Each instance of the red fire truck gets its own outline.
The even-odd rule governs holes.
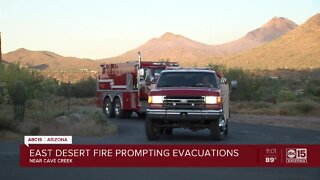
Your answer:
[[[104,112],[108,118],[114,117],[119,118],[129,117],[132,112],[136,112],[140,117],[144,117],[146,115],[146,111],[148,96],[148,94],[160,72],[170,66],[177,66],[177,62],[141,62],[141,57],[139,52],[139,61],[123,63],[113,64],[101,64],[102,69],[98,79],[97,92],[97,106],[103,108]]]

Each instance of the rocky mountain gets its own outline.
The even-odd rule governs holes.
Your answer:
[[[263,69],[291,68],[295,69],[314,68],[320,68],[320,13],[315,15],[308,20],[303,24],[279,38],[275,40],[258,47],[239,54],[237,55],[221,58],[212,59],[210,62],[214,63],[225,64],[232,67],[240,67],[248,69],[254,69],[258,68]]]
[[[22,48],[19,49],[8,53],[3,55],[3,59],[8,62],[15,63],[19,63],[20,65],[27,66],[42,70],[48,69],[53,70],[78,70],[82,68],[89,69],[97,69],[98,63],[94,61],[87,59],[81,59],[73,57],[65,57],[52,52],[46,51],[32,51]]]
[[[3,55],[3,59],[8,62],[18,62],[23,65],[28,64],[40,69],[59,70],[70,70],[79,71],[80,69],[95,70],[99,69],[99,63],[123,62],[137,60],[137,54],[139,50],[142,54],[142,60],[169,60],[177,61],[184,66],[195,66],[193,65],[203,66],[209,63],[220,64],[224,64],[231,67],[240,67],[248,69],[257,69],[296,68],[294,69],[307,68],[320,68],[320,14],[316,14],[303,24],[297,27],[295,23],[285,18],[279,17],[273,18],[261,27],[250,32],[240,39],[225,44],[215,45],[210,45],[195,41],[183,36],[167,32],[160,37],[152,39],[142,45],[119,56],[96,61],[88,59],[81,59],[73,57],[66,57],[47,51],[32,51],[24,49],[20,49]]]
[[[192,62],[197,59],[204,59],[208,57],[213,56],[222,55],[222,52],[214,50],[211,46],[206,44],[194,41],[181,35],[175,34],[168,32],[158,38],[154,38],[150,40],[144,44],[133,50],[127,52],[122,55],[115,57],[102,60],[104,63],[109,61],[116,62],[122,61],[124,62],[130,60],[136,60],[138,56],[136,52],[141,51],[143,60],[161,60],[159,59],[165,60],[167,59],[179,61],[179,63],[188,64],[188,62]]]
[[[295,23],[285,18],[279,17],[281,18],[275,17],[259,28],[248,33],[243,37],[237,40],[225,44],[215,45],[209,45],[192,40],[183,36],[167,32],[158,38],[154,38],[142,45],[119,56],[114,57],[101,60],[103,62],[115,62],[133,60],[137,59],[137,53],[138,51],[142,52],[144,59],[151,60],[168,59],[177,61],[181,64],[187,66],[194,65],[211,58],[233,54],[257,47],[265,43],[276,39],[298,26]]]
[[[282,17],[275,17],[262,26],[248,33],[243,37],[239,39],[225,44],[217,45],[216,48],[220,49],[226,53],[227,54],[232,54],[257,47],[265,43],[270,42],[278,38],[287,33],[293,29],[297,27],[297,24],[290,20]]]

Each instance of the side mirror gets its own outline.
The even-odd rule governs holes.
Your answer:
[[[223,78],[220,78],[220,83],[222,84],[226,84],[227,83],[227,79],[225,77],[221,77]]]
[[[150,76],[150,83],[153,83],[154,85],[155,81],[155,77],[154,76]]]
[[[145,80],[141,80],[140,83],[140,85],[144,87],[145,85],[146,87],[146,81]]]
[[[140,76],[144,76],[144,69],[139,69],[139,74]]]
[[[236,89],[237,87],[237,80],[232,80],[231,83],[231,87],[232,89]]]

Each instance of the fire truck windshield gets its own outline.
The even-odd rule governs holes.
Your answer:
[[[147,68],[145,71],[145,75],[144,79],[147,81],[152,81],[152,79],[160,75],[160,73],[165,69],[163,68]]]
[[[154,76],[159,76],[160,74],[164,69],[154,69]]]
[[[214,88],[218,88],[218,83],[217,78],[216,78],[214,73],[206,72],[179,72],[173,71],[175,72],[168,72],[162,73],[160,77],[158,82],[157,87],[199,87]]]

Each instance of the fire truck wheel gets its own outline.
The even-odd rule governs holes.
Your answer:
[[[225,137],[227,130],[227,123],[223,115],[222,117],[217,120],[216,120],[211,123],[210,123],[209,127],[211,135],[210,133],[210,135],[213,140],[221,140]]]
[[[167,128],[165,129],[164,130],[164,134],[167,135],[172,135],[173,133],[173,128]]]
[[[123,116],[123,111],[121,107],[121,103],[120,99],[115,99],[114,106],[114,114],[116,118],[122,118]]]
[[[160,137],[161,133],[160,128],[156,127],[155,122],[151,121],[153,120],[147,117],[145,123],[145,129],[146,135],[148,140],[151,141],[158,140]]]
[[[226,127],[225,135],[228,135],[228,124],[227,122]]]
[[[145,119],[146,117],[146,113],[144,112],[137,112],[137,113],[139,117],[140,118]]]
[[[118,99],[115,99],[114,106],[114,116],[117,118],[125,118],[130,117],[130,116],[132,112],[133,111],[127,111],[123,110],[121,106],[121,102],[120,99],[116,98]]]
[[[104,106],[103,109],[105,114],[107,118],[111,118],[114,117],[114,108],[110,99],[111,98],[106,98],[104,102]]]

